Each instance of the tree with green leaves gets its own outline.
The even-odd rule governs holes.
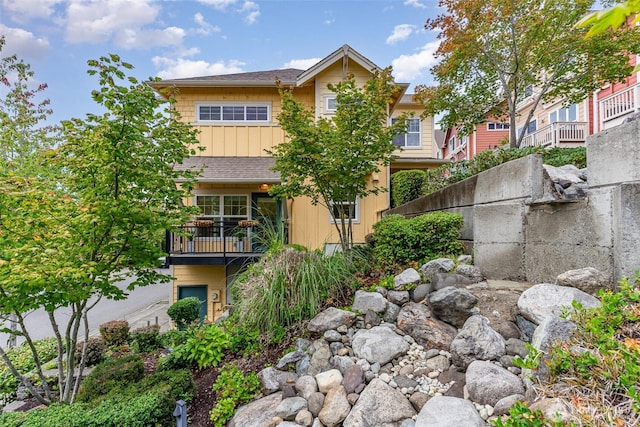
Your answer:
[[[516,121],[520,104],[529,98],[532,102],[530,110],[525,118],[523,128],[527,127],[537,106],[542,102],[560,100],[569,105],[583,100],[607,83],[620,81],[630,75],[633,69],[628,58],[629,52],[638,52],[640,48],[640,31],[638,27],[625,31],[607,31],[585,39],[586,29],[575,27],[575,23],[590,11],[594,0],[441,0],[440,5],[445,11],[434,19],[427,20],[425,28],[439,31],[440,45],[435,55],[441,60],[432,70],[437,85],[433,87],[419,86],[416,91],[429,115],[442,114],[442,127],[459,127],[463,134],[470,133],[475,125],[486,121],[488,117],[502,117],[510,123],[510,147],[519,147],[525,133],[517,134]]]
[[[181,122],[172,108],[172,96],[167,103],[159,98],[151,87],[124,73],[133,67],[114,55],[89,61],[89,74],[98,76],[100,89],[92,92],[93,99],[106,111],[101,115],[88,114],[85,119],[73,119],[62,123],[63,141],[55,148],[38,152],[33,161],[43,165],[52,174],[45,178],[3,169],[0,173],[0,315],[15,315],[26,343],[32,350],[43,392],[37,390],[29,378],[15,370],[5,352],[0,347],[0,357],[41,403],[48,404],[55,400],[73,402],[78,390],[87,347],[89,311],[103,298],[124,299],[127,295],[116,283],[128,277],[134,278],[128,289],[170,279],[158,271],[159,258],[164,255],[158,236],[165,230],[175,230],[192,214],[192,209],[181,204],[189,184],[177,188],[175,181],[179,176],[192,181],[196,174],[176,171],[173,166],[195,152],[196,130]],[[24,322],[26,313],[42,307],[48,314],[58,345],[58,397],[45,382],[42,365]],[[53,313],[62,307],[69,316],[61,325]],[[75,356],[80,338],[85,343],[80,349],[80,363],[76,366]]]
[[[590,13],[581,19],[576,25],[578,27],[588,27],[589,29],[585,36],[588,37],[603,33],[611,29],[616,30],[622,27],[627,21],[632,26],[637,25],[640,20],[640,0],[628,0],[599,11],[595,11]]]
[[[305,196],[310,198],[312,204],[326,207],[333,219],[343,252],[347,253],[353,244],[352,212],[358,200],[372,194],[377,194],[386,189],[373,183],[370,177],[391,163],[396,148],[392,141],[397,135],[406,132],[405,115],[401,116],[394,124],[389,125],[388,108],[393,96],[400,90],[391,77],[391,68],[377,72],[360,88],[352,75],[337,84],[329,84],[327,88],[336,94],[337,109],[331,119],[321,117],[316,120],[314,112],[308,109],[294,97],[293,89],[280,88],[282,104],[278,119],[288,139],[268,152],[276,158],[274,170],[280,173],[282,183],[272,188],[269,194],[282,198]]]

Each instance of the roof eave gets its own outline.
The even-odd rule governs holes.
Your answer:
[[[341,58],[346,57],[353,60],[358,64],[369,71],[377,70],[381,72],[381,68],[359,53],[349,46],[345,44],[334,52],[326,57],[310,68],[299,75],[297,79],[297,86],[301,86],[307,83],[320,73],[332,65]]]

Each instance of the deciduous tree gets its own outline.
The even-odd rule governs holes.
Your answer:
[[[609,31],[584,39],[587,30],[575,27],[575,23],[587,13],[593,5],[593,0],[440,0],[440,6],[446,10],[434,19],[427,20],[426,28],[439,31],[440,44],[436,54],[440,61],[432,70],[438,86],[432,87],[419,86],[416,90],[426,107],[426,114],[442,113],[442,127],[461,127],[463,133],[469,133],[473,126],[486,120],[486,116],[505,117],[510,125],[510,146],[518,147],[525,133],[517,134],[516,125],[519,104],[526,99],[532,99],[532,108],[524,122],[526,128],[539,102],[561,99],[568,105],[583,100],[606,83],[622,80],[633,72],[627,55],[640,49],[640,30],[636,27],[627,31]]]
[[[64,140],[57,148],[42,153],[38,160],[44,163],[55,179],[30,176],[3,171],[0,175],[0,314],[16,314],[21,333],[33,351],[42,381],[41,364],[24,323],[24,316],[30,309],[45,308],[58,342],[58,397],[46,385],[43,394],[34,389],[27,378],[13,371],[42,403],[49,403],[55,399],[72,402],[78,390],[80,376],[74,370],[84,368],[85,345],[78,367],[74,357],[81,330],[84,326],[84,343],[88,338],[88,313],[101,298],[123,299],[127,294],[115,284],[126,277],[134,277],[129,289],[169,279],[156,269],[163,254],[157,235],[163,230],[174,230],[186,220],[191,210],[181,204],[189,184],[179,188],[174,184],[178,174],[172,166],[193,153],[197,141],[193,127],[179,121],[170,103],[164,103],[148,85],[125,74],[131,66],[115,55],[89,61],[89,74],[99,77],[100,90],[93,90],[92,97],[106,111],[101,115],[88,114],[85,119],[73,119],[62,123]],[[60,325],[53,312],[63,307],[70,318]],[[1,347],[0,356],[11,365]],[[181,173],[188,181],[195,175]]]
[[[281,88],[282,110],[278,119],[287,137],[287,141],[278,145],[270,152],[277,160],[274,169],[280,173],[282,184],[271,188],[271,194],[281,197],[308,196],[314,205],[320,204],[328,209],[339,236],[342,248],[345,253],[352,247],[353,240],[351,211],[359,198],[378,193],[385,189],[370,180],[372,174],[389,165],[396,149],[392,142],[395,136],[405,132],[405,116],[401,116],[393,125],[389,125],[388,105],[399,89],[394,83],[391,74],[391,68],[376,73],[362,88],[358,86],[353,75],[336,84],[331,84],[327,87],[336,94],[337,109],[331,119],[321,117],[316,120],[315,114],[294,97],[293,89]]]

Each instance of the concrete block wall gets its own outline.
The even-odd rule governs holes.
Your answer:
[[[474,261],[488,278],[531,281],[537,283],[554,282],[557,275],[568,270],[591,266],[603,271],[614,281],[630,276],[640,268],[640,120],[613,128],[592,136],[587,141],[589,191],[587,199],[569,202],[561,201],[541,202],[545,176],[541,156],[530,156],[501,165],[427,196],[386,212],[402,214],[409,217],[438,210],[461,213],[465,220],[462,239],[473,249]]]

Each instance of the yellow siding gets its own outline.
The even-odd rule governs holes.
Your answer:
[[[207,315],[209,320],[213,321],[219,317],[224,312],[227,299],[226,291],[225,266],[189,266],[175,265],[173,272],[175,279],[173,283],[173,300],[176,301],[178,296],[178,286],[201,285],[207,285]],[[220,297],[214,302],[211,297],[214,292]]]
[[[400,161],[404,158],[414,158],[418,157],[425,158],[435,158],[433,149],[434,145],[434,121],[433,117],[427,117],[422,119],[421,120],[420,134],[421,140],[421,147],[417,148],[409,147],[399,150],[397,154]],[[421,106],[409,106],[401,105],[393,112],[393,117],[397,117],[403,113],[413,113],[413,118],[420,118],[422,111]]]
[[[343,72],[342,61],[338,61],[329,67],[316,77],[316,97],[314,105],[317,115],[320,116],[331,117],[332,113],[325,112],[324,103],[325,95],[329,95],[334,94],[326,87],[330,83],[334,84],[346,78]],[[354,76],[358,85],[364,85],[371,77],[370,70],[366,70],[354,61],[350,61],[348,67],[348,72],[352,73]]]

